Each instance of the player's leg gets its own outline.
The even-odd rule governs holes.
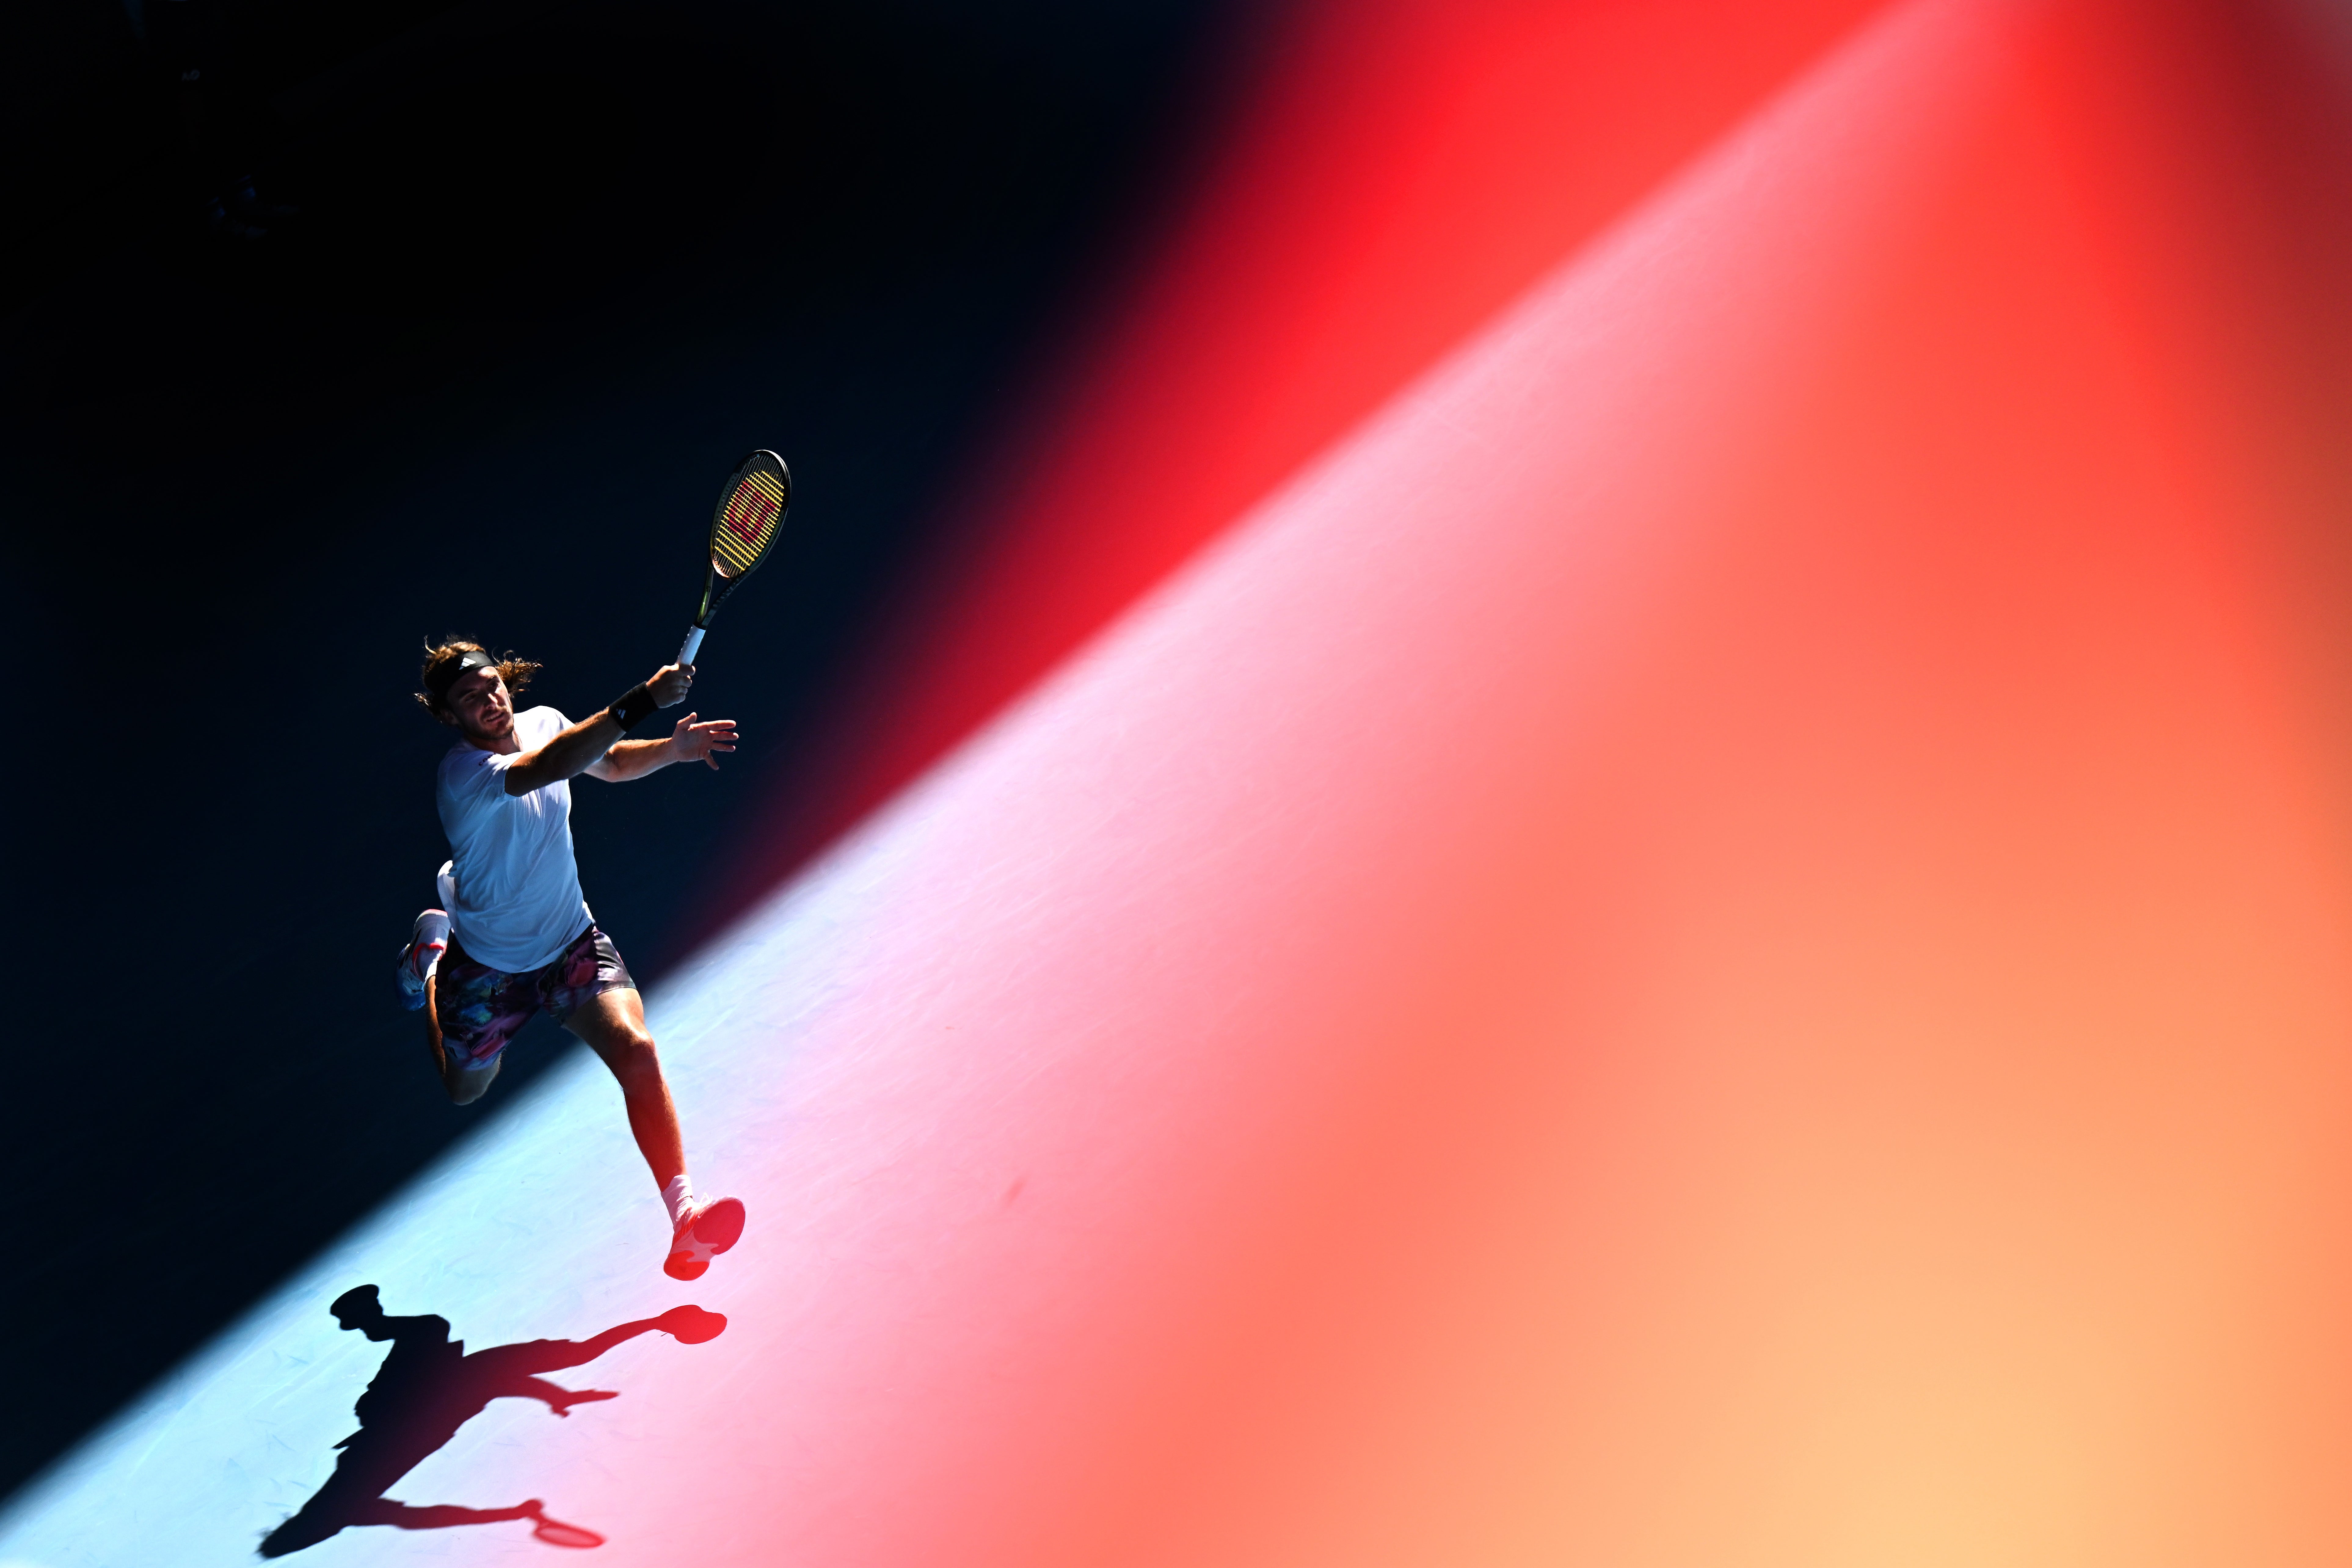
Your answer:
[[[621,1087],[631,1131],[658,1187],[665,1188],[686,1173],[683,1142],[673,1100],[661,1068],[656,1044],[646,1026],[640,995],[633,987],[602,992],[570,1009],[562,1020],[563,1027],[587,1042],[609,1068]]]
[[[448,944],[452,924],[446,910],[456,902],[453,863],[446,861],[435,876],[441,906],[426,909],[416,917],[408,943],[402,949],[395,971],[397,992],[404,1007],[413,1011],[425,1005],[425,988]]]
[[[425,1014],[428,1047],[437,1073],[454,1104],[464,1105],[479,1099],[498,1075],[507,1043],[538,1008],[533,975],[509,975],[475,962],[453,941],[427,984]]]
[[[490,1056],[486,1065],[476,1063],[467,1057],[454,1053],[439,1024],[439,1011],[437,1004],[438,975],[427,977],[425,1011],[427,1042],[436,1072],[454,1104],[464,1106],[480,1099],[499,1072],[503,1058],[502,1048]]]
[[[492,1059],[487,1068],[461,1068],[444,1072],[445,1087],[453,1104],[460,1106],[468,1105],[480,1099],[499,1072],[502,1056]]]
[[[401,951],[395,971],[396,991],[404,1007],[413,1011],[425,1005],[426,987],[447,945],[450,923],[446,910],[430,907],[416,917],[408,943]]]
[[[464,1106],[478,1099],[496,1077],[503,1053],[494,1056],[487,1068],[470,1068],[463,1058],[453,1058],[438,1020],[437,976],[426,977],[424,1008],[427,1045],[436,1072],[454,1103]]]
[[[743,1204],[731,1197],[697,1200],[688,1176],[677,1113],[634,981],[609,938],[593,924],[544,975],[541,984],[549,1012],[597,1051],[621,1086],[633,1134],[661,1193],[673,1225],[673,1240],[664,1270],[681,1280],[699,1278],[714,1257],[730,1248],[742,1233]]]

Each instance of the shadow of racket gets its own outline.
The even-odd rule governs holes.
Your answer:
[[[534,1521],[533,1538],[549,1545],[576,1549],[589,1549],[604,1545],[606,1538],[585,1528],[550,1518],[541,1510],[535,1510],[530,1515]]]

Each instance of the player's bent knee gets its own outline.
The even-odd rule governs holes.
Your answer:
[[[498,1064],[494,1062],[489,1068],[483,1069],[452,1071],[445,1078],[445,1086],[453,1103],[461,1106],[469,1104],[480,1099],[497,1075]]]
[[[614,1040],[604,1054],[610,1068],[625,1087],[658,1082],[662,1075],[656,1046],[649,1034],[632,1032]]]

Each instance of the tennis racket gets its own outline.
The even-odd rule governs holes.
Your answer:
[[[774,452],[759,449],[745,458],[730,479],[714,512],[710,534],[706,584],[700,607],[677,655],[677,664],[690,666],[722,600],[767,557],[777,538],[790,503],[791,478],[785,464]]]

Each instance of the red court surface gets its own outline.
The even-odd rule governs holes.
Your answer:
[[[2284,246],[2255,174],[2290,186],[2206,11],[1934,0],[1889,7],[1283,479],[1196,556],[650,998],[704,1184],[747,1199],[748,1237],[692,1288],[658,1275],[661,1222],[601,1068],[575,1060],[82,1450],[0,1521],[0,1560],[42,1565],[238,1563],[323,1479],[380,1352],[327,1318],[336,1293],[372,1281],[393,1313],[438,1312],[471,1347],[586,1334],[691,1300],[730,1319],[708,1344],[644,1336],[556,1382],[620,1393],[560,1420],[520,1399],[494,1405],[391,1490],[402,1501],[493,1509],[539,1498],[615,1564],[2341,1564],[2352,1552],[2352,857],[2335,572],[2319,524],[2342,483],[2298,422],[2326,407],[2327,320],[2293,316],[2326,235]],[[350,1528],[301,1562],[537,1559],[554,1550],[512,1521],[425,1531]]]

